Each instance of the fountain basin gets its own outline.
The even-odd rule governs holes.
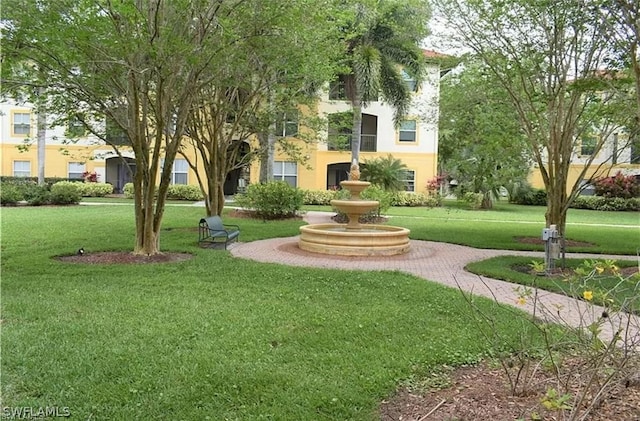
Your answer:
[[[359,199],[360,193],[372,183],[363,181],[355,180],[345,180],[340,182],[341,187],[349,191],[352,199]]]
[[[385,225],[364,225],[360,230],[352,230],[347,228],[347,224],[314,224],[300,227],[300,239],[298,244],[299,248],[307,251],[325,254],[351,256],[388,256],[406,253],[410,249],[409,236],[410,230],[405,228]]]
[[[359,217],[373,210],[377,209],[379,205],[379,201],[351,200],[340,200],[336,199],[330,201],[331,205],[347,215],[348,219],[347,230],[358,230],[362,228],[359,222]]]

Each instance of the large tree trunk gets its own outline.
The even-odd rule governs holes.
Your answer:
[[[488,192],[484,192],[483,194],[483,198],[481,204],[481,209],[492,209],[493,207],[492,193],[490,191]]]
[[[273,170],[275,151],[276,138],[270,129],[269,134],[262,133],[258,135],[260,146],[262,150],[260,165],[259,183],[266,183],[273,180]]]
[[[160,253],[159,244],[159,232],[155,228],[154,219],[155,197],[155,179],[150,183],[148,177],[143,175],[143,173],[149,174],[149,170],[145,169],[137,172],[134,181],[134,195],[136,222],[136,238],[133,253],[150,256]]]

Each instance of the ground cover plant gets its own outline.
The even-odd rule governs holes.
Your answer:
[[[590,299],[599,305],[607,305],[609,301],[618,303],[629,302],[631,306],[630,310],[640,314],[640,302],[632,299],[639,295],[640,276],[638,272],[638,262],[631,260],[601,260],[605,266],[618,268],[620,273],[628,273],[629,277],[622,282],[616,272],[606,271],[578,288],[566,280],[576,275],[575,271],[591,259],[566,259],[563,270],[560,266],[548,276],[536,273],[536,268],[541,266],[544,271],[544,263],[539,259],[517,256],[500,256],[481,261],[471,263],[465,267],[470,272],[491,278],[505,280],[515,284],[538,288],[571,296],[582,299],[585,291],[591,291]]]
[[[73,419],[271,419],[286,420],[317,419],[373,419],[380,401],[391,394],[400,380],[422,374],[437,366],[474,363],[491,352],[465,320],[466,307],[460,293],[398,272],[365,272],[285,267],[238,260],[223,251],[197,248],[197,223],[204,210],[191,206],[167,206],[161,237],[161,250],[193,254],[191,259],[175,263],[140,265],[108,265],[72,264],[59,261],[55,256],[73,254],[81,247],[88,253],[109,250],[132,250],[134,222],[131,206],[75,206],[71,207],[7,208],[2,213],[2,385],[3,407],[68,407]],[[225,214],[225,222],[240,224],[242,241],[296,234],[301,220],[271,221],[235,219]],[[513,309],[496,311],[500,329],[516,341],[523,327],[512,316]]]

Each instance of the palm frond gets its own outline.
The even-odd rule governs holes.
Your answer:
[[[388,60],[383,59],[381,62],[381,92],[384,100],[390,104],[394,110],[394,122],[397,126],[407,113],[411,103],[411,93],[408,88],[398,66],[394,63]]]
[[[356,86],[364,105],[377,96],[380,86],[381,72],[381,56],[379,51],[374,47],[370,45],[364,45],[354,51],[353,60],[353,68],[356,81]]]

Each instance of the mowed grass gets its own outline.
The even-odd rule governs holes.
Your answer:
[[[403,379],[422,374],[441,364],[455,365],[474,362],[493,351],[469,321],[470,312],[459,292],[398,272],[369,272],[287,267],[236,259],[225,251],[198,249],[196,227],[203,208],[167,206],[161,241],[163,251],[190,252],[194,258],[180,263],[137,265],[97,265],[62,263],[54,257],[73,253],[82,246],[87,252],[132,249],[134,240],[133,209],[129,206],[97,206],[2,208],[2,385],[3,407],[69,407],[71,419],[112,420],[149,419],[184,420],[204,419],[219,420],[374,420],[379,402],[390,395]],[[299,220],[265,222],[225,217],[226,222],[240,224],[242,241],[298,234]],[[530,324],[513,315],[517,310],[480,299],[478,303],[494,314],[505,339],[501,346],[507,350],[519,343]]]
[[[496,203],[493,210],[474,210],[466,209],[463,203],[446,200],[444,206],[439,208],[405,207],[392,207],[384,213],[389,217],[388,224],[405,227],[411,230],[410,238],[417,240],[445,242],[487,249],[529,250],[544,251],[543,243],[536,244],[522,239],[540,239],[545,223],[545,207],[515,205],[502,202]],[[611,254],[636,255],[640,249],[640,214],[636,212],[609,212],[569,209],[567,216],[566,239],[575,243],[567,248],[567,252],[579,252]],[[331,211],[330,207],[306,206],[306,210],[320,210]]]
[[[619,309],[621,305],[627,310],[640,315],[640,276],[637,272],[632,276],[615,275],[608,272],[591,277],[588,281],[572,279],[572,274],[552,276],[539,276],[529,273],[524,273],[521,269],[529,269],[533,261],[542,262],[542,260],[529,257],[511,256],[500,256],[468,264],[466,269],[473,273],[491,278],[505,280],[513,283],[563,294],[582,300],[583,291],[592,291],[594,303]],[[567,269],[575,269],[584,263],[586,259],[568,259],[563,263]],[[631,260],[618,260],[614,262],[619,268],[638,267],[640,262]]]

